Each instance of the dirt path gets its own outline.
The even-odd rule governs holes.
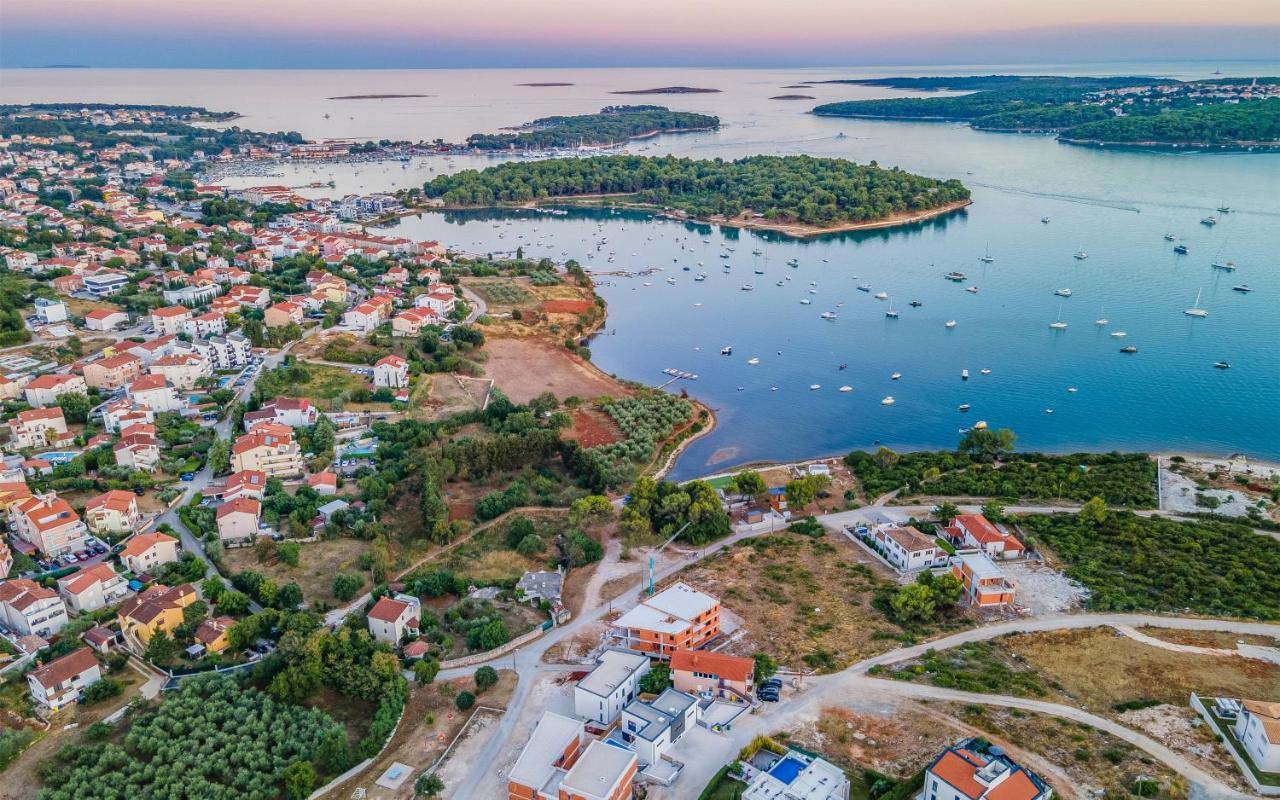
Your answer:
[[[1150,636],[1141,632],[1129,625],[1115,624],[1110,627],[1137,641],[1150,646],[1171,651],[1185,653],[1216,656],[1244,656],[1240,651],[1182,644],[1176,643]]]

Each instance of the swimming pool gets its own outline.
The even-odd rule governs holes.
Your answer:
[[[805,767],[804,763],[788,755],[780,761],[768,772],[772,777],[787,785],[791,784]]]

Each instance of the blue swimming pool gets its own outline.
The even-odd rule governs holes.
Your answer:
[[[786,785],[790,785],[805,767],[804,763],[792,757],[788,756],[779,761],[768,773],[773,777]]]

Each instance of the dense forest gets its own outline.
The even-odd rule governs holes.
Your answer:
[[[1061,134],[1064,140],[1078,142],[1152,143],[1158,144],[1199,143],[1214,145],[1257,142],[1272,143],[1280,141],[1280,97],[1232,104],[1220,104],[1177,110],[1158,115],[1114,117],[1073,127]]]
[[[638,202],[678,209],[700,219],[718,215],[733,217],[751,210],[767,219],[825,225],[883,219],[897,213],[929,210],[969,198],[969,190],[957,180],[938,180],[871,164],[862,166],[848,160],[800,156],[755,156],[732,161],[663,157],[603,156],[516,162],[438,177],[424,185],[424,194],[454,206],[482,206],[511,202],[520,203],[555,197],[601,194],[632,194]]]
[[[1220,616],[1235,616],[1271,620],[1280,619],[1280,592],[1276,592],[1276,575],[1280,573],[1280,543],[1243,525],[1223,522],[1180,522],[1108,510],[1101,502],[1090,502],[1080,514],[1035,515],[1019,518],[1022,528],[1067,564],[1066,574],[1084,584],[1091,592],[1089,608],[1100,611],[1175,611]]]
[[[597,114],[570,116],[555,116],[537,119],[516,132],[492,134],[474,134],[467,139],[467,146],[484,150],[513,149],[538,149],[611,145],[623,143],[633,138],[659,131],[673,132],[719,128],[719,117],[689,112],[674,112],[662,106],[609,106]]]
[[[1239,78],[1187,83],[1172,80],[1134,77],[1094,78],[989,75],[968,77],[894,78],[834,82],[919,90],[970,91],[959,96],[895,98],[828,103],[813,109],[815,114],[829,116],[969,122],[976,129],[999,131],[1058,131],[1063,141],[1074,143],[1119,143],[1172,145],[1196,143],[1221,146],[1280,142],[1280,99],[1229,102],[1204,90],[1207,84],[1242,83]],[[1092,93],[1124,87],[1151,87],[1145,91],[1098,97]],[[1258,84],[1276,83],[1275,78],[1258,78]]]

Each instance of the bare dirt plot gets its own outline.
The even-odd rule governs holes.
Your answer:
[[[465,412],[483,408],[490,386],[490,380],[446,374],[437,374],[431,377],[429,389],[423,393],[422,400],[415,396],[410,414],[423,416],[431,420],[440,420]]]
[[[1183,645],[1231,650],[1236,650],[1237,642],[1267,647],[1280,647],[1280,640],[1269,636],[1253,634],[1241,634],[1218,631],[1187,630],[1155,627],[1140,627],[1138,631],[1152,637]]]
[[[529,339],[498,338],[489,340],[484,347],[489,358],[484,365],[485,372],[514,403],[526,403],[543,392],[550,392],[561,400],[573,396],[585,399],[591,399],[604,395],[615,397],[625,396],[631,393],[613,379],[563,349],[545,342]]]
[[[1002,563],[1001,567],[1018,588],[1017,599],[1019,604],[1027,607],[1032,615],[1048,615],[1071,611],[1081,607],[1085,598],[1085,589],[1058,571],[1043,564],[1029,561],[1010,561]]]
[[[544,310],[549,314],[568,314],[575,315],[580,314],[590,309],[594,305],[590,300],[570,299],[552,299],[544,301],[543,306]]]
[[[1140,643],[1106,628],[1022,634],[997,640],[998,646],[1022,664],[1039,672],[1045,684],[1077,705],[1098,713],[1114,716],[1113,705],[1138,700],[1151,700],[1184,706],[1191,691],[1210,696],[1271,697],[1280,685],[1280,665],[1240,657],[1203,655],[1165,650]]]
[[[781,664],[798,669],[833,670],[896,646],[901,630],[870,605],[875,591],[889,578],[843,538],[829,537],[814,539],[788,534],[751,538],[684,571],[675,578],[718,597],[745,621],[744,633],[725,650],[746,657],[757,651],[770,652]]]
[[[367,572],[359,568],[359,557],[371,549],[369,542],[347,537],[337,537],[332,539],[302,544],[298,567],[291,567],[279,561],[260,563],[254,547],[233,548],[225,551],[222,557],[232,574],[247,570],[257,571],[280,585],[296,581],[302,589],[304,598],[309,603],[320,601],[334,606],[342,603],[332,596],[332,580],[339,571],[361,575]]]
[[[571,414],[572,424],[563,434],[564,439],[577,442],[584,448],[588,448],[620,441],[625,438],[620,428],[607,414],[592,408],[577,408]]]

